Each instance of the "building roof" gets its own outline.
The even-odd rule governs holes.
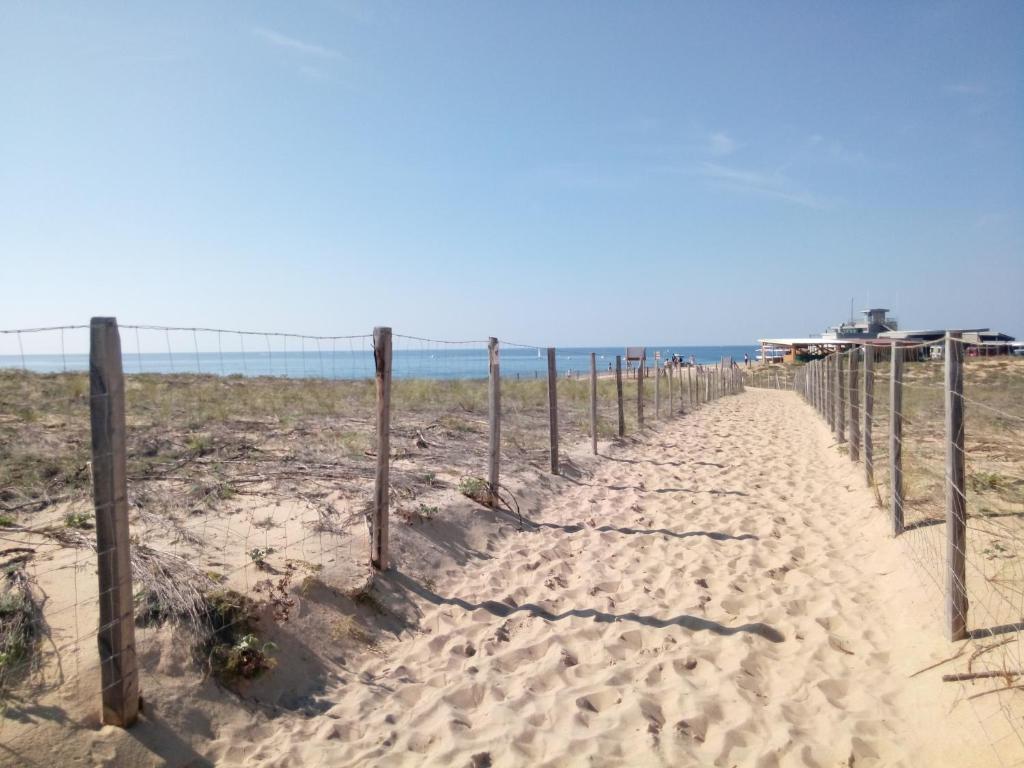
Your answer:
[[[833,346],[837,343],[849,343],[848,340],[833,338],[811,337],[799,337],[795,338],[787,338],[759,339],[759,344],[778,346],[809,346],[813,345],[822,346]]]
[[[879,333],[879,337],[894,339],[938,337],[944,337],[947,332],[962,333],[986,334],[990,332],[988,328],[966,328],[964,329],[947,329],[925,330],[908,330],[886,331]]]

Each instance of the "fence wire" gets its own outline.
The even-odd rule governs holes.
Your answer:
[[[118,326],[124,387],[127,511],[131,558],[134,648],[140,681],[159,680],[186,657],[196,668],[229,686],[272,665],[280,625],[295,619],[297,595],[317,594],[327,602],[359,600],[372,576],[369,558],[377,451],[377,370],[371,334],[336,336],[129,324]],[[106,569],[115,549],[98,550],[92,479],[89,325],[0,331],[0,602],[0,737],[12,755],[34,730],[94,718],[98,693],[126,684],[116,673],[125,658],[114,648],[101,675],[98,640],[122,619],[101,623],[101,606],[114,616],[115,589],[98,587],[97,564]],[[490,556],[465,537],[467,516],[484,514],[477,491],[489,468],[489,340],[447,341],[396,334],[392,336],[389,477],[391,547],[397,560],[413,535],[431,537],[433,563],[401,563],[409,571]],[[546,348],[501,343],[501,482],[524,488],[551,469]],[[645,426],[693,411],[708,399],[739,391],[717,367],[670,364],[641,369],[622,360],[623,426],[627,438],[639,434],[641,408]],[[569,474],[592,447],[590,352],[575,350],[556,353],[560,471]],[[614,358],[596,351],[598,444],[620,438]],[[334,631],[364,638],[351,616],[340,612]],[[512,525],[509,509],[490,509],[497,525]],[[62,713],[61,718],[39,718],[47,706]]]
[[[899,538],[924,587],[932,596],[935,616],[941,623],[949,620],[942,609],[949,583],[966,594],[968,636],[944,668],[958,687],[958,701],[971,707],[1000,764],[1007,764],[1003,756],[1024,743],[1021,692],[1024,680],[1024,472],[1024,360],[976,355],[977,348],[956,340],[964,359],[961,403],[964,413],[962,439],[965,483],[958,489],[948,476],[945,365],[943,346],[932,342],[902,346],[896,352],[902,359],[902,376],[895,381],[903,402],[900,408],[893,408],[893,369],[891,349],[869,347],[840,355],[848,366],[852,355],[874,355],[872,415],[861,414],[862,434],[871,439],[872,471],[865,473],[885,514],[894,514],[892,447],[899,449],[902,470],[903,528]],[[847,451],[851,418],[849,379],[834,379],[834,355],[801,371],[799,389],[832,426],[841,449]],[[949,568],[945,495],[951,492],[966,504],[965,574],[962,580]],[[845,404],[845,431],[840,433],[837,403]],[[859,377],[859,400],[864,405],[864,376]],[[896,420],[902,423],[902,432],[893,429]]]

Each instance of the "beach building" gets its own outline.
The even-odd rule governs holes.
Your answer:
[[[863,320],[852,320],[830,327],[819,336],[759,339],[760,351],[757,360],[763,363],[780,362],[806,362],[823,357],[836,351],[843,351],[855,345],[873,345],[888,346],[894,341],[908,345],[932,344],[926,348],[926,356],[941,357],[944,336],[950,332],[960,334],[965,342],[967,354],[973,356],[983,356],[1013,354],[1016,344],[1013,336],[986,328],[913,330],[899,330],[897,319],[888,314],[890,310],[883,308],[862,309]]]
[[[942,357],[944,338],[948,332],[958,333],[964,341],[966,353],[970,356],[992,356],[1013,354],[1016,345],[1014,337],[1002,332],[994,331],[987,328],[977,328],[973,329],[945,329],[894,331],[881,333],[878,338],[886,343],[894,341],[916,345],[932,342],[929,348],[931,357]]]

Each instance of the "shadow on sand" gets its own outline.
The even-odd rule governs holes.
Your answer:
[[[411,593],[436,606],[447,605],[458,607],[468,611],[484,610],[494,616],[502,618],[521,613],[553,622],[572,617],[589,618],[600,623],[628,622],[656,628],[678,626],[691,631],[706,631],[725,636],[743,633],[756,635],[772,642],[782,642],[786,639],[777,629],[761,622],[749,623],[731,627],[707,619],[685,614],[666,619],[637,613],[613,614],[589,608],[575,609],[554,613],[532,603],[516,605],[490,600],[476,603],[455,597],[443,597],[396,569],[378,575],[378,584],[388,583],[400,590]]]

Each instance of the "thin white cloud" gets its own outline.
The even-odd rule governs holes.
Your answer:
[[[341,58],[341,54],[334,49],[300,40],[270,29],[260,27],[256,27],[251,30],[252,34],[272,46],[300,53],[304,55],[322,59],[336,59]]]
[[[822,201],[807,191],[802,189],[786,176],[778,172],[772,173],[730,167],[715,163],[706,162],[700,167],[699,174],[720,188],[728,190],[782,201],[808,208],[819,209],[824,207]]]
[[[980,95],[986,93],[986,88],[982,85],[975,83],[955,83],[946,86],[946,90],[949,92],[962,95]]]
[[[717,157],[721,157],[730,155],[734,153],[738,147],[737,142],[724,133],[718,132],[709,136],[709,140],[708,147],[711,154]]]

